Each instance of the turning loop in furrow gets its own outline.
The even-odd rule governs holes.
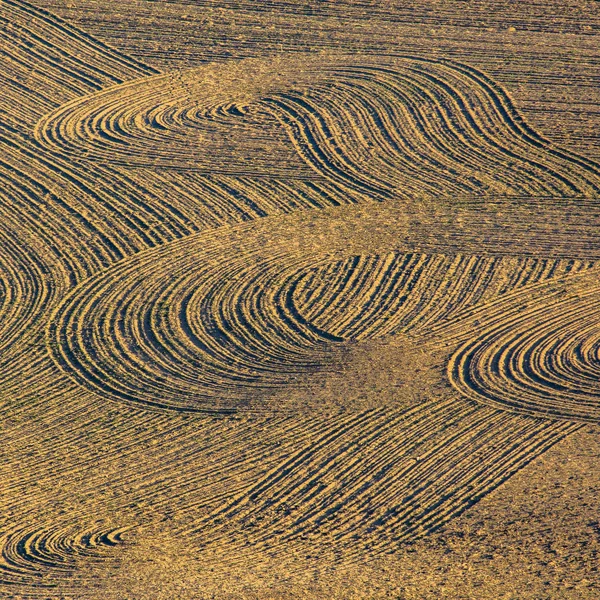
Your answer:
[[[135,80],[71,101],[43,117],[36,126],[36,137],[44,146],[102,162],[247,176],[306,178],[320,176],[336,188],[339,198],[381,200],[392,197],[447,196],[451,194],[533,195],[593,197],[600,189],[600,170],[592,161],[554,147],[526,126],[502,88],[471,67],[447,61],[410,57],[383,57],[376,63],[364,57],[325,58],[299,55],[292,58],[267,60],[249,59],[225,65],[212,65]]]
[[[5,63],[1,78],[0,157],[0,343],[3,399],[44,397],[56,412],[43,417],[53,430],[25,461],[35,470],[10,477],[9,505],[27,526],[10,525],[1,535],[0,582],[40,586],[76,571],[80,564],[110,559],[124,532],[89,516],[129,507],[142,520],[148,513],[131,502],[138,497],[160,515],[177,510],[191,519],[175,531],[238,561],[249,546],[283,556],[291,543],[315,535],[351,557],[384,551],[443,525],[579,425],[571,421],[597,421],[600,341],[595,262],[600,256],[597,201],[600,169],[594,162],[556,147],[528,128],[503,90],[483,73],[452,61],[414,57],[310,56],[219,64],[165,74],[133,61],[24,1],[5,0],[0,8]],[[35,506],[46,506],[46,490],[33,490],[34,476],[56,483],[82,472],[81,506],[35,526]],[[259,412],[236,428],[173,413],[230,413]],[[62,465],[53,454],[107,430],[114,434],[110,451],[96,440]],[[105,422],[90,392],[115,401],[131,421]],[[383,349],[409,376],[392,369],[391,382],[371,378]],[[411,398],[406,382],[433,377],[432,396]],[[96,465],[129,465],[111,476],[123,498],[104,494],[107,471]],[[452,356],[446,373],[463,397],[447,392],[442,357]],[[420,362],[425,343],[437,351],[431,363]],[[199,453],[206,452],[215,464],[196,468]],[[160,447],[152,449],[152,426],[162,435]],[[67,404],[77,424],[60,422]],[[13,440],[22,449],[38,431]],[[199,500],[198,488],[214,487]]]
[[[390,201],[376,206],[302,212],[195,235],[138,254],[76,287],[58,307],[49,326],[47,341],[56,363],[75,380],[103,396],[158,407],[189,411],[282,410],[285,394],[282,390],[306,385],[309,378],[324,370],[335,371],[356,340],[404,331],[415,335],[465,307],[534,280],[588,268],[592,258],[600,257],[600,239],[594,228],[585,228],[574,218],[560,236],[530,235],[530,251],[558,258],[520,260],[512,255],[509,239],[534,232],[521,223],[508,204],[501,215],[488,215],[511,227],[497,228],[492,220],[485,242],[486,258],[434,254],[433,250],[448,251],[455,236],[464,244],[474,244],[481,231],[475,219],[461,218],[447,234],[451,242],[424,234],[423,222],[438,217],[440,207],[417,216],[404,209],[411,201]],[[303,297],[319,305],[319,296],[307,295],[306,279],[317,266],[317,272],[349,259],[366,267],[349,272],[335,268],[328,277],[328,289],[336,293],[325,298],[332,309],[318,312]],[[345,297],[365,309],[362,316],[342,310]],[[459,214],[454,207],[444,216],[477,214],[481,211],[464,208]],[[582,259],[559,259],[564,252],[582,255]],[[541,222],[550,217],[542,209],[538,210]],[[424,244],[428,252],[415,253]]]
[[[48,574],[55,575],[72,571],[82,562],[109,560],[114,556],[114,548],[123,542],[123,535],[128,528],[105,528],[100,525],[86,530],[78,524],[63,528],[50,527],[46,529],[15,529],[2,536],[0,543],[2,548],[0,559],[0,584],[13,584],[24,583],[36,586],[52,586],[52,582],[47,579]]]
[[[460,324],[454,324],[453,329],[462,329],[465,340],[452,356],[448,368],[449,377],[454,386],[464,395],[477,401],[510,410],[553,418],[596,422],[600,421],[600,327],[599,274],[597,268],[576,277],[540,284],[526,292],[513,293],[489,305],[483,305],[463,316]]]

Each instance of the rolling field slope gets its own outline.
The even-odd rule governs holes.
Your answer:
[[[450,3],[306,3],[192,2],[0,1],[2,65],[0,76],[0,399],[2,418],[0,485],[0,598],[595,598],[599,595],[597,502],[600,405],[600,154],[598,143],[598,22],[595,8],[574,3],[551,14],[543,3],[475,2],[467,12]],[[519,553],[525,530],[535,551]]]

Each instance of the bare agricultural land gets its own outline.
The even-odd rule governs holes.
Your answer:
[[[600,297],[600,11],[594,2],[348,2],[192,0],[0,0],[0,390],[2,450],[0,469],[0,597],[20,599],[488,599],[600,598]]]

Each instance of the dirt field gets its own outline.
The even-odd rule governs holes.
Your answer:
[[[0,401],[2,405],[0,483],[0,597],[19,599],[486,599],[596,599],[600,597],[600,140],[600,7],[584,0],[438,2],[185,0],[0,0],[0,246]]]

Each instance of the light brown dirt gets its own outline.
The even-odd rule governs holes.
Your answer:
[[[598,518],[600,386],[599,221],[598,7],[586,2],[285,2],[245,2],[3,0],[0,4],[0,249],[0,395],[2,443],[0,469],[0,597],[34,599],[498,598],[596,598],[600,595]]]

